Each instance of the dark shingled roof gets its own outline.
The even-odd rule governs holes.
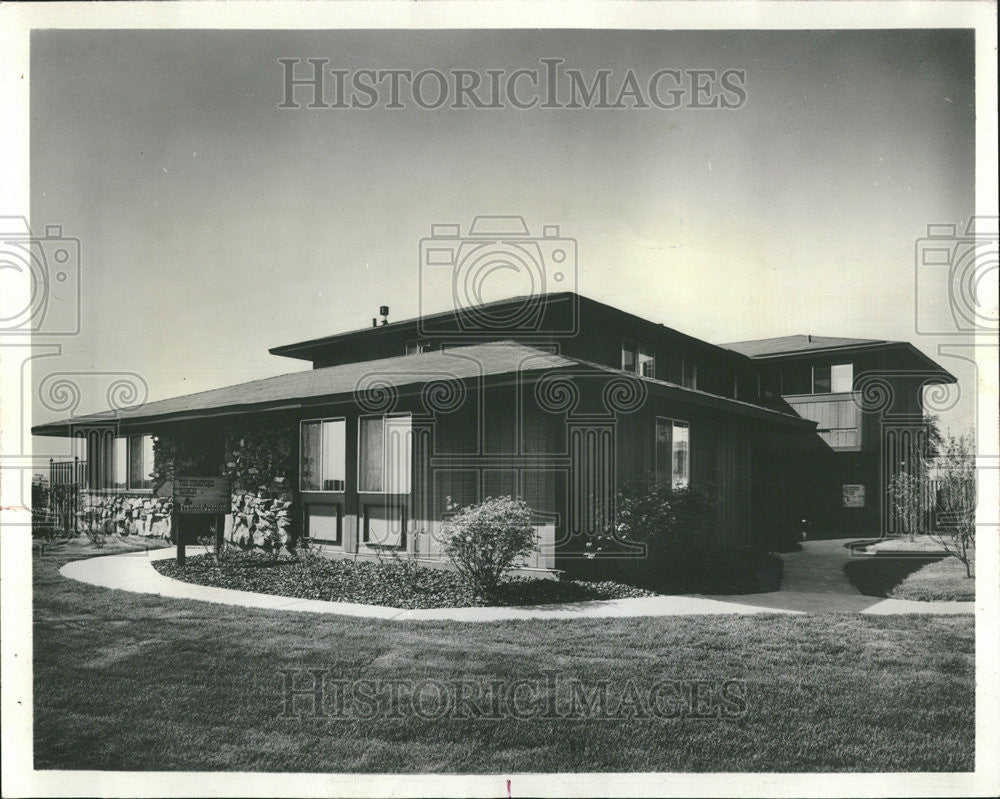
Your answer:
[[[802,334],[780,337],[728,343],[721,346],[752,358],[791,353],[862,346],[878,345],[892,343],[886,340],[819,336]]]
[[[31,429],[34,435],[70,435],[73,427],[121,422],[130,424],[151,423],[232,413],[247,413],[316,404],[327,398],[346,397],[367,390],[404,390],[439,380],[464,380],[508,375],[539,376],[546,372],[570,367],[591,369],[637,377],[619,370],[551,353],[510,341],[500,341],[302,371],[120,409],[114,413],[97,413],[36,425]],[[797,416],[649,378],[641,378],[645,382],[698,404],[708,405],[740,414],[793,424],[804,421]]]
[[[755,360],[773,363],[787,358],[792,359],[826,353],[846,356],[871,351],[891,352],[898,365],[886,374],[900,374],[899,369],[914,369],[912,377],[922,373],[925,377],[949,383],[956,383],[957,379],[939,364],[909,342],[899,341],[807,335],[789,336],[730,343],[722,346]]]

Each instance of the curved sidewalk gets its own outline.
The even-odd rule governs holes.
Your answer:
[[[103,587],[180,599],[189,599],[243,607],[396,620],[442,620],[480,622],[525,619],[559,619],[774,613],[793,614],[830,611],[882,614],[918,613],[931,614],[960,614],[974,612],[973,602],[916,602],[827,593],[787,592],[716,598],[697,596],[663,596],[516,607],[487,607],[404,609],[363,604],[300,599],[192,584],[168,578],[154,569],[152,561],[175,557],[174,547],[90,558],[67,563],[59,571],[64,577]],[[192,555],[205,551],[199,547],[189,547],[187,552]]]

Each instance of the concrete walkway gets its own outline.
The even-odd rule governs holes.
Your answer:
[[[611,618],[688,615],[833,612],[857,612],[869,614],[954,614],[973,613],[973,602],[919,602],[863,597],[843,575],[843,565],[851,557],[843,541],[806,542],[802,552],[785,555],[785,590],[772,593],[709,598],[695,595],[651,597],[530,606],[423,609],[410,610],[362,604],[299,599],[185,583],[159,574],[151,562],[176,556],[174,548],[118,554],[68,562],[59,571],[64,577],[103,587],[120,590],[245,607],[396,620],[444,620],[478,622],[525,619]],[[187,547],[192,556],[205,551],[200,547]]]

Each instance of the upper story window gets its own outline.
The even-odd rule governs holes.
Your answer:
[[[816,394],[831,393],[845,393],[853,391],[853,363],[813,366],[813,380],[812,393]]]
[[[819,366],[814,366],[812,370],[812,394],[844,394],[854,390],[854,363],[836,363],[832,365],[826,364]]]
[[[621,370],[651,378],[656,377],[655,355],[652,349],[639,345],[630,340],[623,340],[621,352]]]
[[[688,422],[660,417],[656,417],[655,456],[656,477],[658,482],[668,484],[675,488],[687,487],[690,480],[690,427]]]
[[[812,390],[812,370],[808,364],[798,363],[791,363],[782,368],[781,394],[786,395],[810,394]]]
[[[358,460],[358,491],[369,493],[406,494],[411,492],[412,451],[412,426],[410,414],[393,416],[372,416],[359,418]]]
[[[110,467],[111,487],[118,489],[143,490],[152,488],[151,473],[153,469],[153,440],[151,435],[134,434],[126,436],[115,436],[113,444]]]
[[[637,365],[637,347],[635,341],[623,340],[621,350],[621,369],[627,372],[636,373]]]
[[[689,358],[683,358],[681,366],[681,385],[690,388],[697,388],[697,363]]]
[[[345,491],[346,465],[346,420],[341,418],[302,421],[300,431],[300,491],[318,491],[341,492]]]
[[[655,355],[649,350],[639,347],[637,362],[638,366],[638,374],[645,377],[656,378]]]
[[[759,376],[759,396],[762,398],[771,398],[779,396],[781,392],[781,374],[779,369],[775,367],[771,367],[763,370]]]
[[[814,366],[812,372],[812,394],[831,393],[831,367],[828,365],[821,366]]]
[[[831,368],[831,389],[833,393],[845,393],[853,391],[853,364],[848,363],[844,364],[834,364]]]
[[[776,396],[779,391],[782,396],[839,393],[847,393],[853,390],[853,363],[811,366],[806,364],[790,363],[782,367],[780,373],[780,386],[776,385],[776,378],[773,370],[767,370],[762,376],[762,392],[767,391],[763,396]]]

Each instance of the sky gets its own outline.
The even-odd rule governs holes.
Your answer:
[[[521,214],[534,235],[550,224],[576,243],[579,258],[559,290],[569,289],[715,343],[801,333],[910,341],[960,378],[942,418],[956,432],[974,423],[976,377],[972,363],[938,348],[963,339],[934,333],[954,332],[939,269],[917,268],[914,249],[930,224],[965,224],[974,210],[974,58],[971,32],[923,30],[839,31],[48,31],[33,31],[31,43],[31,193],[33,230],[55,223],[80,242],[80,333],[58,338],[62,354],[35,368],[36,385],[53,371],[77,374],[84,388],[76,413],[104,410],[110,372],[140,374],[152,400],[308,368],[308,363],[268,355],[269,347],[367,326],[384,303],[396,320],[445,307],[440,274],[421,267],[418,248],[435,223],[468,226],[476,214]],[[610,69],[612,87],[631,69],[643,82],[661,69],[744,70],[746,102],[734,109],[463,108],[307,108],[280,108],[285,92],[282,58],[319,58],[335,69],[493,70],[541,69],[540,59],[557,58],[588,78]],[[489,284],[490,297],[522,294],[524,281],[516,275]],[[35,424],[68,415],[36,404]]]

